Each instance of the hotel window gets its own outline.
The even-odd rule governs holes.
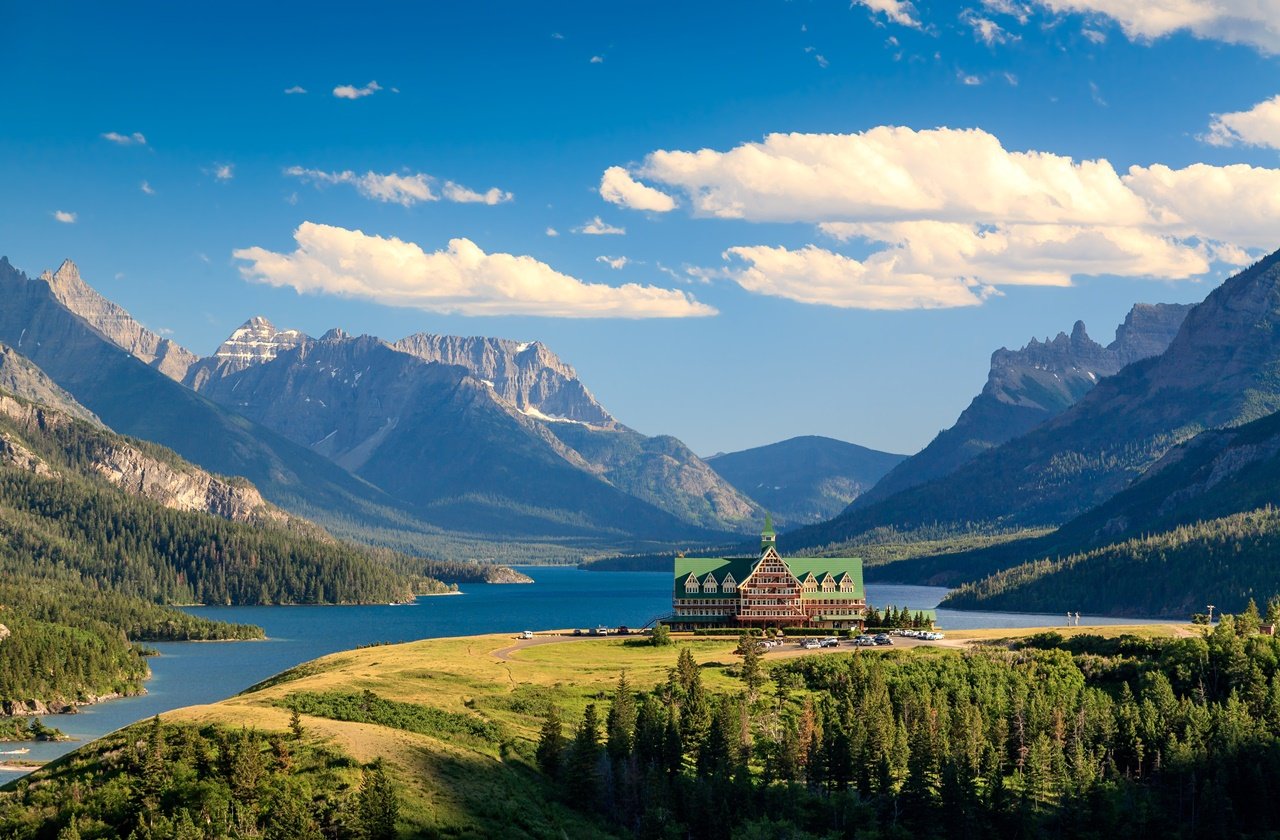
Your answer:
[[[723,592],[728,593],[736,592],[737,587],[736,582],[731,573],[728,573],[723,582]]]
[[[686,593],[698,593],[700,588],[696,577],[691,573],[686,580],[685,585]]]
[[[708,574],[703,581],[702,588],[704,593],[718,593],[718,586],[713,574]]]
[[[854,588],[853,583],[849,575],[847,573],[840,579],[839,590],[842,592],[852,592]]]
[[[808,592],[813,592],[817,590],[817,582],[812,573],[811,573],[804,579],[804,589]]]
[[[822,580],[821,588],[823,592],[831,592],[835,591],[835,582],[829,572]]]

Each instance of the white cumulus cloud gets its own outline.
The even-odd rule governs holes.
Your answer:
[[[716,311],[681,291],[634,284],[616,286],[588,283],[557,271],[532,257],[486,252],[467,238],[452,239],[445,250],[427,252],[415,243],[365,234],[357,230],[305,222],[295,232],[296,249],[291,253],[276,253],[260,247],[237,249],[232,256],[247,263],[239,269],[246,280],[295,289],[300,293],[322,293],[435,312],[471,315],[514,315],[586,318],[671,318],[715,315]]]
[[[960,16],[961,21],[967,24],[973,30],[975,38],[988,46],[993,47],[1017,39],[995,21],[981,15],[970,9],[965,9]]]
[[[220,163],[213,166],[212,173],[215,179],[225,182],[234,179],[234,164]]]
[[[130,134],[123,134],[115,132],[107,132],[102,134],[102,138],[118,145],[126,146],[135,145],[146,145],[147,141],[144,135],[139,132],[134,132]]]
[[[623,167],[613,166],[606,169],[602,177],[599,192],[602,198],[614,204],[632,209],[656,212],[668,212],[676,208],[676,202],[672,197],[656,189],[637,182]]]
[[[1246,45],[1268,54],[1280,53],[1280,0],[1036,0],[1039,4],[1054,12],[1073,13],[1105,17],[1115,21],[1132,41],[1151,41],[1181,31],[1187,31],[1199,38]]]
[[[55,210],[52,215],[57,222],[65,224],[74,224],[77,220],[77,214],[74,212],[59,210]]]
[[[725,252],[724,259],[737,261],[728,270],[728,276],[741,287],[751,292],[807,303],[847,308],[886,310],[947,308],[978,305],[990,291],[967,283],[960,278],[948,278],[898,270],[891,256],[875,255],[863,262],[810,245],[798,250],[766,246],[733,247]]]
[[[1201,139],[1213,145],[1244,145],[1280,148],[1280,94],[1270,99],[1259,103],[1245,111],[1214,114],[1208,132]]]
[[[622,270],[630,261],[626,256],[613,257],[603,255],[596,257],[596,262],[602,263],[615,270]]]
[[[580,226],[574,229],[577,233],[589,235],[625,235],[625,228],[615,226],[603,221],[599,215]]]
[[[369,96],[383,89],[376,81],[372,81],[364,86],[358,88],[352,85],[344,85],[338,86],[333,89],[333,96],[339,98],[352,100]]]
[[[307,90],[301,86],[295,85],[284,90],[285,95],[299,95],[306,94]]]
[[[645,180],[683,196],[693,215],[769,223],[811,223],[836,240],[871,245],[871,254],[861,261],[813,246],[799,250],[744,245],[725,252],[737,266],[726,275],[754,291],[839,306],[959,306],[981,301],[987,290],[1007,285],[1069,285],[1076,276],[1120,276],[1177,280],[1206,275],[1214,262],[1241,263],[1249,250],[1274,249],[1280,241],[1280,168],[1195,164],[1177,170],[1164,165],[1134,166],[1120,174],[1106,159],[1082,160],[1040,151],[1010,151],[985,130],[876,128],[857,134],[777,134],[727,150],[655,151],[625,174],[636,183]],[[799,277],[806,266],[815,271],[815,284],[805,290]],[[852,288],[833,292],[837,278],[846,278]]]

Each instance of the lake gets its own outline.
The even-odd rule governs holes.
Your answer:
[[[671,576],[663,572],[589,572],[570,567],[518,567],[536,581],[529,585],[465,585],[462,595],[421,597],[413,605],[396,606],[195,607],[186,611],[214,619],[262,625],[269,638],[258,642],[157,643],[146,695],[84,707],[78,715],[47,717],[45,722],[84,742],[150,716],[184,706],[217,702],[292,666],[327,654],[367,644],[488,633],[619,624],[638,627],[671,612]],[[1064,615],[938,611],[938,622],[945,629],[1065,625]],[[879,608],[889,604],[916,609],[933,609],[948,590],[936,586],[868,585],[868,600]],[[21,744],[30,748],[29,760],[49,760],[76,748],[77,742]],[[1083,624],[1121,624],[1135,621],[1085,615]],[[0,784],[22,774],[0,773]]]

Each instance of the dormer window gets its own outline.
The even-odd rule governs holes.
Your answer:
[[[685,582],[685,586],[686,594],[696,594],[701,590],[696,576],[692,573],[690,573]]]
[[[718,593],[718,586],[714,575],[709,573],[703,581],[702,588],[704,593]]]
[[[845,573],[841,578],[839,584],[839,591],[843,593],[849,593],[854,591],[854,584],[852,579],[848,573]]]
[[[804,590],[807,592],[813,592],[817,591],[818,585],[817,581],[813,574],[810,572],[803,581]]]
[[[827,573],[822,580],[821,585],[821,590],[824,592],[834,592],[836,585],[835,581],[831,574]]]
[[[736,581],[731,573],[727,573],[725,578],[722,583],[722,589],[724,593],[732,593],[736,592],[737,586]]]

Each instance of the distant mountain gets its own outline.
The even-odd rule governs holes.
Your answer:
[[[519,342],[495,338],[446,336],[418,333],[394,343],[393,348],[427,361],[463,367],[474,376],[492,387],[498,396],[517,410],[539,419],[568,420],[606,428],[616,426],[616,421],[585,387],[574,369],[539,342]]]
[[[1083,322],[1077,321],[1069,337],[1065,332],[1045,342],[1034,339],[1020,350],[999,349],[993,353],[987,384],[950,428],[940,433],[925,449],[902,462],[872,489],[858,498],[853,507],[862,508],[901,491],[952,472],[975,457],[1021,435],[1065,411],[1104,379],[1131,363],[1163,352],[1173,339],[1192,305],[1172,304],[1136,304],[1117,329],[1115,341],[1105,347],[1090,339]]]
[[[101,421],[90,411],[80,404],[66,391],[59,386],[33,363],[7,345],[0,344],[0,390],[26,400],[55,408],[68,416],[101,426]]]
[[[75,289],[67,278],[80,276],[69,263],[55,274],[33,280],[0,257],[0,339],[31,360],[61,387],[115,431],[163,445],[213,473],[243,476],[256,485],[266,498],[290,511],[315,519],[343,534],[366,535],[376,529],[379,541],[409,544],[433,537],[440,530],[418,519],[410,508],[317,454],[194,393],[151,365],[123,350],[98,327],[64,305],[54,292],[56,282]],[[128,322],[117,318],[110,323],[127,326]],[[177,351],[170,350],[160,358],[171,358]],[[94,298],[83,294],[78,299],[83,302]]]
[[[392,345],[370,336],[352,337],[336,329],[317,340],[255,318],[237,330],[215,355],[192,366],[188,381],[212,399],[303,444],[423,511],[431,521],[448,528],[495,536],[653,539],[714,539],[754,518],[759,510],[674,438],[648,438],[621,425],[595,400],[570,367],[539,343],[419,334]]]
[[[708,458],[707,462],[717,473],[773,514],[779,524],[790,525],[818,522],[833,517],[876,484],[907,456],[878,451],[826,437],[802,436],[776,443]]]
[[[223,378],[257,364],[271,360],[283,350],[289,349],[309,340],[309,336],[297,330],[280,330],[264,317],[254,317],[238,328],[219,347],[212,356],[194,362],[188,369],[181,381],[198,391],[211,379]]]
[[[842,541],[880,526],[908,530],[928,525],[1001,527],[1060,524],[1109,499],[1177,444],[1206,429],[1247,423],[1280,407],[1280,255],[1275,253],[1226,281],[1190,312],[1164,354],[1129,365],[1113,376],[1103,379],[1070,409],[1025,434],[971,460],[952,473],[858,509],[789,537],[788,549]]]

